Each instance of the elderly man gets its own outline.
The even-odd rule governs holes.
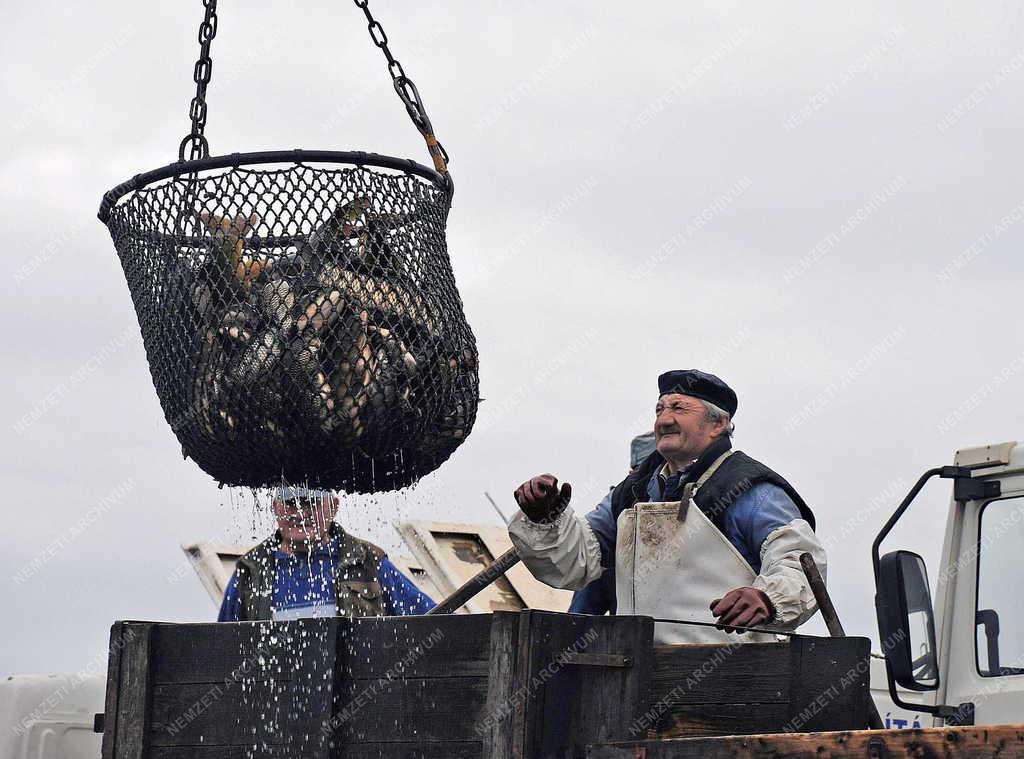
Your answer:
[[[272,504],[279,530],[240,558],[225,593],[217,621],[287,620],[308,617],[341,616],[393,616],[425,613],[435,604],[389,561],[383,550],[373,544],[350,535],[334,522],[339,501],[331,492],[285,487],[275,492]]]
[[[655,411],[656,449],[585,518],[576,517],[569,505],[572,487],[549,474],[536,476],[514,492],[521,511],[511,522],[508,533],[526,565],[537,578],[553,587],[581,589],[614,567],[617,613],[717,624],[721,627],[659,623],[654,628],[657,643],[724,642],[734,627],[768,626],[791,630],[812,616],[817,607],[799,562],[799,555],[809,551],[824,574],[826,561],[824,549],[814,533],[814,515],[793,487],[773,470],[731,447],[732,421],[738,405],[735,393],[718,377],[694,369],[663,373],[658,379],[659,397]],[[772,640],[771,636],[744,632],[743,640]]]

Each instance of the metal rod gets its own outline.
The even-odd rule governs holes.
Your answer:
[[[509,569],[516,565],[521,559],[515,548],[511,548],[429,611],[427,615],[451,614],[506,573]]]
[[[506,527],[509,525],[510,521],[504,514],[500,509],[495,501],[491,495],[486,491],[484,491],[484,494],[498,515],[499,515]]]
[[[740,626],[723,624],[719,622],[704,622],[691,620],[687,620],[664,618],[652,618],[653,622],[660,623],[712,627],[721,630],[727,629],[735,631],[776,635],[790,637],[799,637],[803,634],[792,631],[757,627],[744,627]]]
[[[800,559],[801,566],[807,578],[819,609],[821,613],[831,637],[846,637],[846,635],[819,569],[811,554],[806,552],[801,554]],[[867,710],[870,729],[884,729],[884,725],[869,689]]]
[[[879,586],[880,564],[880,558],[879,551],[880,545],[884,539],[891,531],[897,522],[929,480],[933,477],[943,473],[944,467],[928,469],[918,480],[879,532],[872,544],[872,563],[876,590]]]
[[[810,553],[805,552],[800,557],[800,563],[810,585],[813,594],[831,637],[847,637],[845,632],[816,563]]]
[[[419,176],[430,181],[441,190],[447,192],[450,188],[450,180],[435,171],[412,160],[358,151],[335,151],[295,149],[232,154],[174,163],[151,171],[136,175],[105,193],[97,215],[100,221],[106,224],[115,205],[125,195],[160,180],[209,170],[275,163],[326,163],[349,164],[359,167],[368,166],[389,169]]]

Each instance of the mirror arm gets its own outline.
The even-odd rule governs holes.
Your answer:
[[[949,705],[932,705],[921,703],[908,702],[901,699],[897,691],[895,682],[887,657],[885,663],[889,695],[894,705],[912,712],[921,712],[940,717],[947,726],[965,726],[974,725],[974,702],[961,703],[957,708]]]
[[[875,582],[876,593],[880,593],[880,546],[929,480],[936,476],[946,479],[954,479],[954,495],[959,500],[972,497],[998,496],[998,490],[978,492],[978,486],[990,485],[986,483],[969,483],[964,480],[972,480],[971,470],[987,465],[969,467],[947,466],[928,469],[918,480],[879,532],[872,545],[872,564]],[[899,697],[888,656],[886,654],[885,663],[889,694],[894,704],[905,709],[918,711],[938,716],[949,725],[974,725],[974,704],[970,702],[963,703],[958,706],[917,704],[904,701]]]
[[[880,579],[880,546],[882,542],[888,535],[928,481],[934,476],[955,477],[960,473],[947,472],[947,470],[961,470],[961,467],[940,467],[927,470],[918,480],[877,535],[872,545],[872,563],[876,588],[878,587]]]
[[[954,479],[954,498],[959,501],[976,499],[986,497],[998,497],[1000,493],[999,481],[987,482],[976,480],[972,477],[972,470],[993,466],[989,463],[970,466],[946,466],[929,469],[921,476],[877,535],[872,545],[872,564],[877,588],[880,576],[880,546],[931,477],[938,476],[942,479]]]

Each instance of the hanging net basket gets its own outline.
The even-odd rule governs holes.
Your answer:
[[[135,305],[153,381],[165,416],[187,456],[222,484],[262,487],[290,481],[360,493],[403,488],[442,464],[471,432],[478,403],[477,349],[454,280],[444,235],[452,188],[443,150],[436,141],[411,81],[395,76],[395,86],[432,150],[435,168],[376,154],[317,151],[294,151],[209,157],[201,127],[205,120],[203,56],[196,73],[200,110],[193,104],[193,131],[182,144],[178,163],[133,178],[105,194],[98,217],[109,227]],[[205,26],[216,28],[215,6],[208,0]],[[207,32],[203,53],[207,57],[211,34]]]

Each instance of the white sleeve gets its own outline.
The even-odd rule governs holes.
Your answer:
[[[521,511],[513,518],[508,528],[510,538],[527,568],[539,580],[552,587],[579,590],[601,575],[602,571],[600,547],[595,534],[586,520],[576,516],[570,505],[553,522],[545,524],[533,523]]]
[[[761,547],[762,570],[751,585],[765,592],[775,608],[776,614],[772,622],[780,627],[792,629],[809,619],[817,609],[815,598],[798,559],[803,552],[810,552],[824,580],[827,560],[824,548],[807,521],[797,519],[768,534]]]

